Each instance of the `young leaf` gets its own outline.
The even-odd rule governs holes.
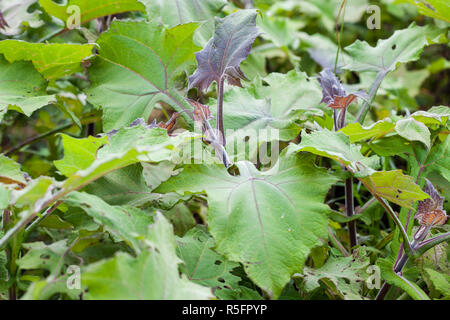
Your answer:
[[[54,44],[32,43],[16,40],[5,40],[0,42],[0,53],[4,54],[5,58],[11,63],[17,61],[23,60],[32,62],[37,71],[41,73],[47,80],[54,80],[83,70],[80,63],[92,55],[93,45],[87,44]]]
[[[242,10],[222,19],[216,18],[215,32],[213,38],[211,38],[202,51],[196,53],[198,67],[195,73],[189,77],[189,86],[198,88],[201,90],[206,90],[214,80],[218,84],[223,80],[227,80],[229,84],[234,85],[241,86],[240,79],[246,78],[240,68],[241,62],[247,58],[250,52],[252,45],[258,34],[256,23],[256,18],[257,12],[254,10]]]
[[[109,30],[103,33],[97,41],[100,47],[99,54],[88,71],[92,84],[87,92],[88,100],[95,105],[102,107],[104,114],[103,124],[105,132],[131,124],[137,118],[148,118],[155,104],[160,101],[164,101],[175,107],[178,111],[192,109],[189,103],[179,95],[175,87],[175,77],[194,61],[194,53],[198,48],[193,44],[192,37],[198,25],[194,23],[182,25],[169,29],[145,22],[114,21]]]
[[[446,212],[443,207],[444,198],[439,195],[439,194],[430,181],[426,178],[426,185],[424,190],[429,196],[429,198],[419,202],[417,214],[414,216],[418,220],[421,225],[430,226],[434,226],[441,225],[446,223],[448,218]]]
[[[330,69],[324,69],[320,74],[318,80],[322,88],[322,98],[321,102],[325,103],[330,107],[334,109],[346,109],[358,96],[365,99],[367,97],[363,91],[359,91],[348,95],[343,85],[336,76]]]
[[[156,189],[155,192],[201,193],[206,191],[209,206],[208,219],[208,226],[216,242],[218,252],[225,255],[229,260],[243,263],[248,276],[259,286],[275,298],[279,296],[283,288],[294,273],[300,272],[311,249],[320,244],[320,239],[327,238],[327,206],[322,203],[330,186],[338,180],[321,169],[316,168],[308,159],[293,157],[280,159],[279,166],[263,173],[258,171],[250,162],[238,162],[240,176],[231,176],[223,167],[200,165],[187,165],[179,175],[173,177]]]
[[[136,257],[120,251],[113,259],[104,260],[88,266],[82,274],[82,282],[88,289],[87,299],[104,300],[126,300],[130,299],[143,300],[209,299],[213,297],[210,289],[191,282],[183,275],[179,276],[178,265],[181,261],[176,255],[175,250],[176,246],[171,225],[159,212],[156,217],[156,222],[151,227],[146,242],[147,248]]]

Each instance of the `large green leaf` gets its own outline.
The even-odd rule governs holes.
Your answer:
[[[307,134],[305,130],[302,131],[302,139],[300,145],[291,144],[289,147],[288,152],[295,152],[306,151],[318,155],[330,158],[338,161],[348,167],[356,176],[365,176],[374,171],[371,169],[377,167],[379,159],[376,155],[369,158],[363,156],[360,151],[361,147],[356,145],[351,144],[348,136],[341,132],[335,132],[325,129],[321,131],[317,131]]]
[[[441,35],[442,31],[429,25],[423,27],[417,26],[413,24],[406,29],[395,31],[393,35],[387,39],[379,40],[375,47],[370,46],[367,42],[363,42],[358,40],[351,45],[345,48],[345,51],[352,57],[352,61],[343,68],[350,70],[362,72],[368,71],[381,72],[387,73],[394,70],[398,64],[418,60],[424,47],[430,44],[438,42]]]
[[[19,60],[31,61],[36,69],[48,80],[56,79],[82,70],[81,62],[92,55],[93,45],[87,44],[54,44],[32,43],[16,40],[6,40],[0,42],[0,53],[4,54],[5,58],[11,63]]]
[[[53,16],[58,18],[67,24],[69,18],[73,12],[67,9],[71,6],[77,6],[80,11],[80,23],[83,24],[89,21],[100,17],[131,11],[138,11],[145,12],[145,7],[139,0],[68,0],[64,5],[60,5],[51,0],[39,0],[40,5],[44,8],[46,12]]]
[[[310,78],[304,73],[295,71],[291,71],[286,74],[272,73],[268,76],[262,79],[258,78],[247,88],[233,88],[225,93],[224,100],[224,124],[225,128],[235,130],[227,139],[227,141],[245,136],[245,130],[257,130],[274,129],[279,130],[280,139],[286,141],[295,138],[298,134],[301,127],[295,124],[295,120],[299,120],[304,113],[319,114],[323,112],[316,108],[320,103],[321,97],[321,91],[318,82]],[[211,105],[215,104],[215,99],[209,104]],[[302,87],[302,91],[297,89]]]
[[[46,82],[36,70],[30,62],[17,62],[10,64],[0,54],[0,89],[1,93],[0,98],[0,122],[2,118],[2,113],[9,108],[23,113],[29,117],[35,110],[52,103],[56,102],[55,95],[46,95]]]
[[[180,174],[170,179],[154,191],[159,192],[198,193],[207,192],[209,205],[208,225],[217,245],[217,250],[231,260],[243,263],[246,271],[250,278],[273,297],[278,297],[293,273],[300,272],[311,249],[320,244],[321,240],[327,238],[327,206],[323,204],[324,197],[331,186],[337,179],[326,172],[312,165],[310,159],[291,157],[281,159],[279,165],[266,172],[260,172],[249,162],[238,162],[240,176],[230,176],[222,166],[187,165]]]
[[[165,101],[173,106],[178,110],[191,109],[190,104],[180,97],[175,88],[175,80],[177,75],[194,61],[194,52],[200,49],[194,45],[192,38],[198,24],[194,23],[182,25],[169,29],[145,22],[134,22],[114,21],[109,30],[101,35],[97,42],[100,48],[98,55],[89,71],[92,85],[87,92],[88,100],[95,105],[102,107],[104,114],[104,129],[108,131],[127,125],[139,117],[147,119],[154,105],[160,101]]]
[[[82,274],[82,283],[88,287],[87,299],[128,300],[126,299],[148,300],[199,299],[208,299],[213,297],[209,288],[190,282],[184,275],[180,276],[178,270],[178,265],[181,261],[176,255],[175,250],[176,246],[171,224],[159,213],[155,223],[151,228],[145,241],[146,247],[137,257],[133,257],[126,253],[120,252],[114,258],[98,262],[87,267]]]
[[[200,45],[204,45],[209,40],[213,34],[214,28],[214,17],[218,15],[222,8],[227,4],[226,0],[185,0],[181,1],[177,0],[139,0],[146,5],[148,14],[150,21],[159,20],[170,28],[180,24],[184,24],[192,22],[203,22],[196,32],[195,40],[197,40]]]

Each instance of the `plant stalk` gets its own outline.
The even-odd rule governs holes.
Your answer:
[[[224,84],[224,77],[221,77],[221,78],[217,84],[217,121],[216,126],[217,130],[221,136],[222,145],[224,146],[226,145],[226,141],[225,137],[223,119],[223,112]]]

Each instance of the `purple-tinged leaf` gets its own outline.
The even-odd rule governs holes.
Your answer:
[[[0,10],[0,29],[5,29],[6,27],[10,27],[9,26],[3,15],[3,14]]]
[[[363,91],[359,91],[348,95],[343,85],[335,75],[330,69],[324,69],[320,74],[318,80],[322,88],[323,96],[321,102],[325,103],[330,107],[334,109],[345,109],[358,97],[366,100],[366,93]]]
[[[445,224],[448,218],[446,212],[443,208],[443,204],[444,198],[439,195],[439,194],[430,181],[426,180],[426,185],[424,191],[431,197],[419,202],[418,207],[418,211],[415,217],[421,225],[431,226],[435,226]]]
[[[240,80],[246,78],[240,68],[241,62],[247,58],[250,52],[252,45],[258,34],[256,23],[257,10],[241,10],[222,19],[216,18],[216,27],[214,35],[208,42],[203,50],[196,53],[196,57],[198,64],[198,68],[194,74],[189,79],[189,88],[196,87],[202,90],[206,90],[214,80],[218,83],[223,79],[227,80],[230,85],[241,86]]]

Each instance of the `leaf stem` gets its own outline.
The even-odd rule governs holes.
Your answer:
[[[3,153],[7,156],[11,155],[11,154],[15,153],[24,147],[54,134],[65,130],[69,128],[74,125],[72,122],[70,122],[44,133],[30,138],[26,140],[20,144],[4,152],[6,153]]]
[[[346,196],[345,201],[346,213],[348,217],[352,217],[354,214],[354,209],[353,186],[353,178],[351,177],[345,180],[345,194]],[[350,243],[350,247],[353,248],[357,245],[357,238],[356,225],[355,220],[353,220],[348,222],[348,228]]]
[[[226,140],[224,132],[223,115],[223,102],[224,94],[223,96],[224,86],[224,77],[223,78],[222,76],[217,84],[217,120],[216,127],[221,136],[222,145],[225,146],[226,144]]]
[[[378,73],[374,82],[371,87],[368,98],[364,103],[355,121],[361,124],[363,123],[372,103],[374,100],[377,92],[382,82],[386,76],[388,72],[383,70]]]

